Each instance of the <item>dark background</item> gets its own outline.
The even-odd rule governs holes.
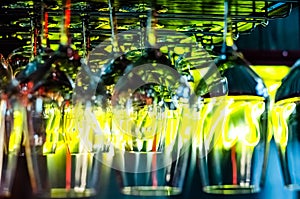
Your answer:
[[[295,7],[295,5],[289,16],[285,18],[279,19],[270,20],[268,25],[265,27],[261,26],[257,26],[255,30],[248,34],[241,34],[236,43],[238,47],[244,54],[245,58],[249,61],[254,65],[286,65],[291,66],[300,56],[300,16],[299,12],[300,8],[299,6]]]

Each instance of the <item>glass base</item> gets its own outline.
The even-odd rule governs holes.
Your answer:
[[[11,196],[11,192],[8,190],[1,190],[0,193],[0,198],[5,197],[6,198],[7,196],[7,198]]]
[[[162,186],[133,186],[129,187],[130,186],[122,188],[121,192],[126,195],[143,196],[166,196],[177,195],[181,193],[181,189],[177,188],[178,187]]]
[[[50,193],[46,194],[43,194],[39,195],[38,193],[38,198],[80,198],[91,197],[96,195],[96,190],[94,189],[89,189],[79,190],[72,188],[74,189],[56,188],[52,188]]]
[[[286,184],[285,187],[286,188],[289,190],[294,191],[299,191],[300,189],[300,185],[298,184]]]
[[[256,193],[260,191],[260,188],[257,187],[252,185],[248,186],[238,185],[215,185],[211,186],[205,186],[203,189],[204,192],[211,194],[225,194],[229,195],[238,194],[247,194]]]

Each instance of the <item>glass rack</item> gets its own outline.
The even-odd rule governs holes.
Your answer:
[[[115,0],[113,4],[115,10],[118,23],[118,31],[122,31],[134,29],[140,29],[147,19],[147,9],[152,8],[157,9],[157,28],[161,29],[176,30],[188,34],[196,36],[199,42],[205,45],[211,45],[218,44],[222,41],[223,21],[223,1],[219,0],[188,0],[184,1],[176,0],[158,0],[154,1],[138,0],[129,1],[123,0]],[[49,38],[52,44],[59,43],[59,34],[60,30],[61,14],[64,8],[64,2],[47,0],[41,1],[28,1],[14,0],[12,1],[4,0],[0,2],[0,38],[11,37],[19,38],[24,43],[30,44],[33,28],[41,29],[41,6],[44,6],[49,15]],[[82,23],[84,20],[91,40],[91,47],[97,45],[111,34],[109,18],[109,8],[108,1],[102,0],[93,0],[84,2],[78,0],[72,1],[71,10],[72,13],[70,31],[72,35],[72,41],[76,46],[81,47],[83,42],[82,30]],[[270,19],[284,17],[288,16],[296,0],[288,0],[284,1],[274,0],[234,0],[231,10],[233,25],[233,31],[236,35],[250,32],[259,24],[266,25]]]

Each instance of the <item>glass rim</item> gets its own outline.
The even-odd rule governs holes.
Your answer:
[[[295,97],[287,98],[286,98],[278,101],[274,103],[277,105],[282,105],[288,103],[300,102],[300,96]]]
[[[227,95],[225,96],[221,96],[209,98],[204,98],[204,102],[220,101],[223,100],[231,100],[240,101],[244,100],[245,102],[245,100],[250,101],[264,101],[265,99],[264,97],[252,95],[239,95],[235,96]],[[300,102],[300,98],[299,96],[299,100]]]

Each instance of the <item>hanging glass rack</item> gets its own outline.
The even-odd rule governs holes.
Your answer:
[[[134,0],[130,1],[122,0],[115,0],[114,5],[118,22],[118,32],[140,28],[145,21],[147,16],[147,8],[155,8],[158,12],[157,20],[158,18],[157,28],[162,29],[174,30],[195,36],[203,45],[213,45],[222,42],[223,20],[223,0],[157,0],[154,2],[143,0]],[[14,37],[17,38],[25,43],[29,44],[32,36],[32,27],[40,28],[41,7],[44,3],[49,14],[49,38],[52,44],[59,43],[60,21],[60,16],[64,5],[62,0],[55,1],[45,0],[36,1],[6,0],[0,1],[0,38]],[[232,11],[233,30],[236,35],[250,32],[259,24],[266,25],[270,19],[279,18],[288,16],[296,0],[233,0]],[[73,0],[71,7],[72,12],[71,25],[69,30],[72,35],[73,40],[73,44],[80,48],[83,44],[82,29],[82,23],[84,17],[86,19],[91,41],[91,48],[110,36],[109,7],[106,0],[93,0],[87,1]]]

